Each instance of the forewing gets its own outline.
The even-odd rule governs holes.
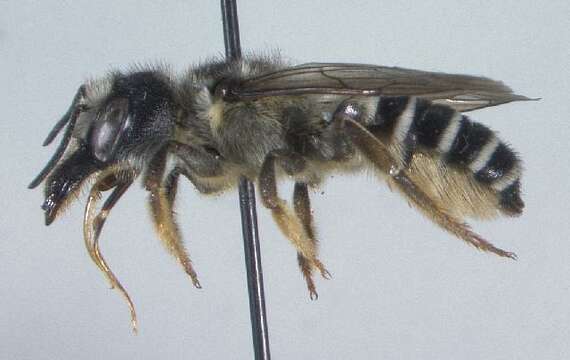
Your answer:
[[[280,70],[245,80],[231,90],[231,96],[243,99],[273,96],[317,94],[330,94],[364,96],[416,96],[447,105],[459,111],[463,112],[520,100],[531,100],[526,97],[514,94],[511,89],[501,82],[482,77],[421,71],[402,68],[360,64],[309,63]]]

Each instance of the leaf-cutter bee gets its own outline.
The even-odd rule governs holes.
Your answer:
[[[49,134],[43,145],[49,145],[63,129],[62,140],[55,154],[29,187],[34,188],[45,181],[45,221],[48,226],[85,182],[92,184],[84,214],[84,238],[90,257],[128,301],[134,327],[136,319],[133,305],[127,293],[108,266],[99,249],[98,239],[109,212],[139,175],[147,191],[153,221],[159,236],[190,277],[197,288],[201,285],[182,241],[172,210],[180,176],[189,180],[200,193],[213,194],[235,187],[241,175],[257,182],[263,205],[269,209],[282,232],[294,246],[311,298],[317,297],[313,276],[315,271],[327,278],[329,274],[318,255],[308,189],[318,186],[323,178],[336,171],[354,172],[372,168],[411,204],[440,227],[478,249],[513,259],[516,255],[496,247],[477,234],[464,222],[465,218],[488,219],[500,215],[515,216],[522,212],[524,204],[520,196],[521,161],[512,149],[489,128],[470,119],[465,112],[529,98],[515,94],[503,83],[484,78],[360,64],[313,63],[289,67],[277,57],[252,57],[237,61],[214,60],[192,68],[184,76],[176,77],[164,68],[141,68],[126,72],[114,72],[101,79],[86,82],[78,90],[69,109]],[[276,178],[287,175],[295,181],[292,207],[278,195]],[[99,201],[103,192],[110,192],[101,207]]]

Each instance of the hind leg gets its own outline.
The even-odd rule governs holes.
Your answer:
[[[384,144],[362,126],[353,120],[340,118],[334,120],[344,124],[346,131],[354,144],[361,152],[378,170],[387,175],[389,183],[403,194],[409,202],[422,212],[427,217],[445,230],[458,237],[480,250],[491,252],[503,257],[516,258],[516,254],[498,248],[471,230],[469,226],[451,214],[451,211],[437,204],[408,177],[405,170],[400,169]]]

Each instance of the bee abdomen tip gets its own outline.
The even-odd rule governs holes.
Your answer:
[[[517,216],[521,215],[525,206],[524,202],[520,195],[520,180],[518,179],[499,193],[499,201],[500,205],[505,213],[510,216]]]

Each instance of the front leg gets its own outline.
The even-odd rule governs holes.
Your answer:
[[[222,176],[224,172],[223,165],[223,157],[213,149],[208,150],[200,147],[195,147],[180,143],[174,143],[170,145],[171,150],[180,161],[180,166],[184,169],[183,173],[189,173],[199,177],[215,177]]]
[[[213,194],[218,193],[228,188],[233,182],[227,181],[228,172],[224,164],[225,159],[213,148],[195,147],[179,143],[173,143],[171,146],[173,153],[176,157],[177,161],[174,172],[183,176],[189,180],[200,193],[205,194]]]
[[[274,151],[268,154],[265,159],[262,166],[259,178],[259,186],[262,201],[265,207],[271,210],[273,218],[282,232],[291,242],[295,247],[298,253],[299,262],[302,271],[306,279],[311,298],[316,298],[317,296],[311,274],[313,268],[318,269],[323,277],[328,278],[330,274],[321,262],[317,259],[317,245],[312,228],[310,218],[305,215],[311,210],[307,208],[308,203],[306,202],[297,206],[299,210],[296,216],[291,210],[287,203],[278,196],[275,173],[275,162],[278,159],[287,164],[284,166],[290,173],[297,169],[297,172],[301,171],[303,160],[297,157]],[[301,201],[299,193],[298,196],[297,202]]]
[[[175,172],[165,177],[165,167],[166,159],[171,148],[167,145],[158,152],[151,161],[144,179],[145,188],[150,192],[149,203],[153,222],[156,230],[165,247],[178,261],[190,277],[195,287],[202,288],[189,256],[182,242],[180,231],[174,217],[174,211],[173,209],[178,177]]]

